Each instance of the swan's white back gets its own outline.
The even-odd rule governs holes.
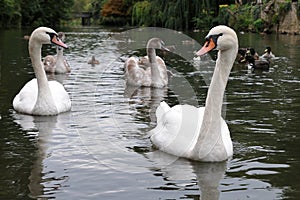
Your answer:
[[[233,155],[233,148],[229,130],[227,124],[221,116],[221,112],[224,92],[232,66],[236,57],[238,48],[238,40],[235,32],[228,27],[222,25],[212,28],[206,38],[206,42],[198,53],[196,54],[200,56],[215,48],[218,50],[218,57],[211,83],[208,92],[206,100],[205,107],[198,108],[188,105],[177,105],[171,108],[164,102],[161,103],[156,112],[157,118],[157,125],[154,129],[150,131],[150,138],[155,147],[163,151],[180,157],[184,157],[190,159],[211,162],[216,162],[223,161],[229,158]]]
[[[157,109],[156,113],[157,121],[157,125],[154,129],[150,131],[151,140],[155,147],[165,152],[181,157],[189,158],[193,159],[196,155],[192,155],[197,141],[201,135],[200,129],[202,125],[205,107],[196,108],[196,107],[189,105],[177,105],[171,108],[164,102],[161,102],[160,106]],[[220,119],[221,127],[221,132],[220,137],[214,139],[214,141],[211,145],[211,151],[206,155],[197,155],[198,159],[195,160],[208,161],[220,161],[216,159],[218,155],[224,153],[218,150],[223,151],[223,149],[218,146],[224,146],[226,151],[226,158],[231,157],[233,153],[232,144],[228,127],[224,119]]]
[[[64,88],[59,82],[55,81],[48,81],[45,73],[43,64],[41,61],[41,50],[42,44],[50,44],[52,40],[52,42],[62,46],[68,47],[57,38],[57,33],[53,30],[49,28],[45,27],[40,27],[35,29],[31,35],[29,43],[29,52],[34,70],[35,71],[36,79],[33,79],[27,83],[25,85],[15,97],[13,101],[13,106],[16,111],[21,113],[33,115],[54,115],[71,110],[71,102],[68,94]]]
[[[33,112],[35,106],[37,101],[38,91],[37,83],[37,79],[32,79],[31,81],[27,82],[21,90],[15,97],[13,101],[13,106],[15,110],[21,113],[27,114],[42,115],[53,115],[53,108],[51,108],[47,106],[41,106],[39,110],[34,113]],[[54,102],[56,106],[56,114],[64,112],[69,111],[71,107],[71,102],[68,94],[64,88],[59,82],[55,81],[50,81],[48,82],[51,93],[52,96],[48,96],[48,98],[51,98]]]

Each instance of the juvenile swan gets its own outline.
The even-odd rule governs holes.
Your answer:
[[[125,63],[125,76],[127,85],[138,86],[142,86],[160,88],[165,87],[168,83],[168,79],[167,70],[164,60],[157,56],[156,55],[155,49],[160,49],[169,50],[164,47],[164,43],[161,39],[157,38],[151,38],[147,44],[147,56],[143,57],[139,60],[139,59],[135,57],[129,57]]]
[[[15,97],[13,101],[13,108],[17,111],[21,113],[32,115],[56,115],[63,112],[69,111],[71,108],[71,102],[68,94],[62,85],[56,81],[48,81],[45,73],[43,64],[41,61],[41,49],[43,44],[50,44],[52,43],[64,48],[68,48],[59,38],[56,32],[50,28],[44,27],[39,27],[32,32],[29,42],[29,53],[36,78],[33,79],[25,84],[25,85]]]
[[[152,144],[160,150],[180,157],[184,157],[189,159],[210,162],[215,162],[227,160],[233,155],[233,148],[229,130],[227,124],[221,116],[221,109],[223,100],[223,96],[230,72],[238,51],[238,39],[234,30],[226,26],[220,25],[211,29],[206,37],[206,41],[204,45],[196,54],[200,56],[205,54],[213,49],[218,50],[218,57],[216,61],[215,69],[207,95],[205,107],[196,108],[190,105],[177,105],[173,107],[169,107],[166,102],[161,102],[156,111],[157,121],[157,125],[154,129],[150,131]]]

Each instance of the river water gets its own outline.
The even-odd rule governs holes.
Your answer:
[[[191,161],[165,154],[153,148],[147,134],[156,125],[155,110],[162,99],[171,105],[188,104],[203,106],[214,64],[215,52],[199,60],[194,60],[193,52],[199,49],[204,40],[205,32],[183,33],[165,29],[147,28],[129,30],[102,28],[85,28],[71,29],[65,28],[66,44],[70,47],[63,52],[72,69],[71,73],[64,75],[48,75],[49,79],[57,80],[63,84],[70,96],[72,103],[72,111],[52,117],[36,117],[16,113],[12,107],[12,100],[25,83],[34,77],[27,48],[27,42],[22,35],[29,34],[31,30],[0,30],[0,155],[0,199],[7,199],[201,199],[223,199],[227,200],[242,199],[297,199],[300,195],[299,153],[300,71],[300,36],[276,35],[262,35],[247,33],[238,33],[240,47],[252,46],[261,54],[266,46],[271,46],[276,58],[272,61],[270,70],[266,72],[258,71],[249,71],[246,66],[235,63],[233,67],[225,93],[223,115],[230,129],[234,150],[233,158],[223,163],[204,163]],[[136,88],[126,87],[124,76],[123,58],[133,55],[144,55],[147,40],[151,37],[161,37],[167,45],[175,45],[176,49],[172,53],[158,51],[173,74],[168,87],[164,89]],[[55,54],[55,46],[44,45],[42,55]],[[86,64],[93,55],[101,62],[98,66]]]

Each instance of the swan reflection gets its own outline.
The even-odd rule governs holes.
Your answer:
[[[165,180],[172,181],[177,181],[188,180],[187,186],[191,185],[190,180],[197,179],[197,183],[200,190],[200,200],[218,200],[220,195],[219,185],[224,175],[227,168],[227,161],[210,163],[211,162],[203,162],[191,161],[183,158],[179,158],[175,156],[165,153],[161,151],[157,150],[146,154],[146,157],[153,162],[153,166],[155,166],[155,171],[161,171],[163,176]]]
[[[36,159],[33,163],[31,172],[29,178],[30,182],[28,186],[30,191],[30,197],[34,198],[38,198],[45,195],[47,193],[52,195],[54,190],[56,190],[62,186],[61,182],[65,181],[67,177],[63,175],[63,178],[58,178],[60,183],[58,183],[49,187],[46,183],[53,178],[57,180],[57,178],[52,177],[48,177],[46,181],[44,176],[50,173],[51,169],[46,169],[45,160],[52,154],[49,152],[49,148],[53,139],[53,133],[55,129],[59,129],[63,128],[63,124],[57,123],[64,119],[61,119],[69,115],[68,114],[64,114],[57,116],[32,116],[13,113],[14,122],[20,125],[22,129],[31,135],[34,134],[36,147],[37,146]],[[50,176],[54,176],[53,174]]]
[[[149,111],[151,123],[156,123],[156,114],[155,116],[156,109],[159,105],[162,100],[167,96],[167,88],[160,88],[142,87],[138,87],[134,86],[126,85],[124,92],[124,97],[129,98],[129,102],[130,102],[134,101],[134,105],[138,104],[138,100],[139,102],[140,100],[143,105],[143,112],[145,111],[144,108],[149,108],[148,113]]]

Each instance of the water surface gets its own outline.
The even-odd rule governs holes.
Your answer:
[[[49,75],[48,79],[54,79],[63,83],[72,101],[72,111],[52,117],[33,117],[16,113],[12,108],[12,100],[25,83],[34,77],[27,49],[27,41],[22,39],[23,35],[30,33],[26,30],[0,30],[0,65],[1,69],[0,84],[0,130],[1,168],[0,197],[4,199],[194,199],[296,199],[299,195],[299,133],[298,129],[300,105],[299,99],[300,67],[300,36],[274,35],[238,34],[241,47],[253,46],[261,54],[266,46],[271,46],[276,56],[268,72],[249,72],[244,65],[235,64],[228,82],[224,103],[223,115],[230,129],[234,147],[234,157],[227,162],[217,163],[200,163],[174,157],[153,149],[147,133],[156,123],[155,110],[160,101],[164,100],[170,104],[187,103],[197,106],[203,106],[214,64],[213,60],[193,61],[193,52],[199,48],[199,44],[179,41],[191,40],[185,34],[168,31],[151,30],[146,35],[141,29],[125,33],[121,30],[105,29],[66,29],[66,43],[70,48],[64,51],[72,70],[68,75]],[[123,63],[119,58],[134,54],[139,55],[145,53],[144,47],[148,38],[155,35],[162,37],[167,45],[176,45],[177,49],[174,54],[160,52],[174,76],[171,78],[169,87],[164,89],[134,88],[125,87]],[[206,32],[187,34],[202,44]],[[43,47],[43,56],[55,53],[55,47],[47,45]],[[93,55],[100,60],[100,65],[91,66],[86,63]],[[210,56],[215,59],[215,52]]]

